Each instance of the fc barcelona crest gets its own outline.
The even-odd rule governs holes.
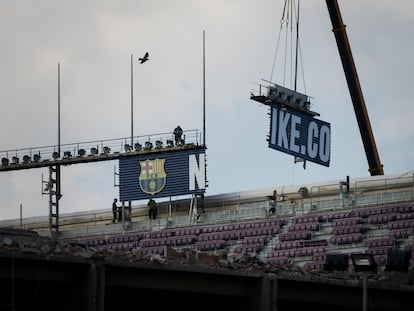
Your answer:
[[[140,166],[141,168],[139,177],[138,177],[141,190],[145,193],[153,195],[163,190],[166,184],[166,173],[164,167],[165,159],[158,159],[158,158],[154,160],[150,160],[140,161]]]

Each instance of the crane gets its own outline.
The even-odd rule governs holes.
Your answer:
[[[383,166],[380,161],[368,114],[358,76],[353,58],[351,49],[344,24],[343,23],[342,18],[337,0],[326,0],[326,2],[332,25],[332,30],[335,37],[343,68],[347,82],[360,132],[364,147],[368,163],[371,176],[378,175],[384,175]]]

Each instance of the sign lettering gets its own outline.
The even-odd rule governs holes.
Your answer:
[[[268,140],[270,148],[278,150],[328,167],[330,163],[331,132],[329,123],[316,119],[305,113],[300,112],[287,107],[282,109],[276,106],[272,106],[271,109],[270,135]]]

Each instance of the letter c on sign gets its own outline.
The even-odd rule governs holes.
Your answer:
[[[318,138],[318,127],[316,123],[316,122],[313,121],[309,123],[308,132],[308,144],[307,149],[309,157],[314,158],[317,156],[318,152],[318,144],[314,143],[313,142],[313,138]]]

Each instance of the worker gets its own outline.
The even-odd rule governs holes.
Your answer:
[[[117,210],[118,212],[117,200],[115,197],[114,200],[112,204],[112,206],[113,218],[112,223],[116,223],[115,222],[117,218]]]
[[[183,132],[182,127],[181,129],[180,125],[176,125],[178,126],[175,128],[173,133],[175,138],[175,142],[176,146],[181,145],[183,142],[183,140],[181,136],[182,136]]]
[[[148,210],[149,219],[156,219],[157,211],[156,203],[154,199],[152,197],[148,202],[147,204],[149,209]]]

